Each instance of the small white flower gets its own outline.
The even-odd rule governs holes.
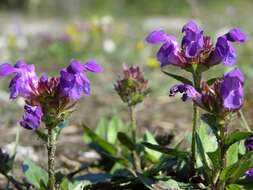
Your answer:
[[[110,53],[114,52],[116,48],[115,42],[111,39],[105,39],[103,42],[103,48],[105,52]]]

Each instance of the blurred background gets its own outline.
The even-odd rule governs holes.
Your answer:
[[[131,65],[139,65],[144,71],[152,93],[138,108],[138,121],[140,132],[147,127],[156,133],[160,131],[187,133],[191,127],[191,103],[182,103],[180,98],[168,98],[168,88],[176,82],[162,73],[155,58],[158,47],[152,47],[144,42],[144,38],[150,31],[162,28],[171,34],[176,35],[179,42],[182,36],[181,29],[186,22],[192,19],[198,22],[202,27],[207,35],[210,35],[215,43],[216,37],[227,32],[232,27],[239,27],[248,35],[249,39],[247,43],[239,45],[235,45],[237,50],[237,65],[243,70],[247,77],[246,86],[246,99],[244,111],[248,120],[252,125],[253,102],[251,98],[253,94],[252,82],[253,78],[253,42],[251,38],[253,34],[252,10],[253,4],[252,0],[159,0],[154,1],[148,0],[46,0],[0,0],[0,62],[14,63],[18,59],[23,58],[29,63],[36,65],[37,73],[46,73],[57,76],[60,68],[67,66],[70,60],[74,58],[84,61],[91,58],[96,59],[104,68],[104,73],[90,76],[92,87],[92,96],[83,98],[70,122],[70,127],[63,130],[66,138],[62,138],[64,142],[73,143],[77,141],[82,147],[82,128],[77,126],[84,121],[89,127],[95,127],[100,117],[110,117],[118,113],[123,121],[127,120],[127,109],[120,100],[113,88],[113,84],[121,73],[123,63]],[[8,79],[0,80],[0,146],[5,145],[14,141],[18,121],[22,115],[23,100],[10,102],[8,92]],[[21,130],[21,145],[26,146],[30,145],[33,139],[36,152],[38,143],[29,130]],[[206,77],[221,75],[224,71],[232,69],[221,66],[216,66],[206,73]],[[172,72],[179,73],[178,69],[170,68]]]

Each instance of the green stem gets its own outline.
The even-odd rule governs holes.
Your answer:
[[[51,190],[56,190],[55,177],[55,160],[56,142],[56,135],[52,127],[49,126],[47,129],[48,129],[48,140],[47,144],[48,156],[48,176],[49,178],[48,185],[50,189]]]
[[[130,121],[132,137],[133,143],[136,144],[136,120],[135,111],[135,107],[131,105],[127,106],[129,107]],[[133,150],[132,152],[133,166],[135,171],[140,172],[141,172],[141,167],[140,160],[136,151],[137,150]]]
[[[220,153],[220,172],[218,173],[222,173],[221,172],[226,166],[226,147],[224,143],[225,143],[227,128],[227,127],[224,121],[221,121],[220,124],[219,128],[220,130],[220,135],[218,143],[219,143]],[[225,188],[225,183],[223,181],[219,181],[219,179],[216,186],[217,188],[217,190],[224,190]]]
[[[196,135],[196,131],[197,123],[199,116],[199,111],[196,105],[194,103],[193,108],[193,119],[192,123],[193,121],[192,132],[192,136],[191,153],[191,174],[194,175],[195,166],[196,158],[196,138],[195,140]]]
[[[195,140],[196,135],[196,131],[198,123],[199,117],[199,110],[196,104],[193,104],[193,108],[192,129],[192,136],[191,153],[191,175],[194,175],[196,159],[196,138]],[[201,79],[201,74],[195,73],[193,73],[193,76],[194,86],[197,91],[200,91]]]

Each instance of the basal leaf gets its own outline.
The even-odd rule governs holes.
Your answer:
[[[106,152],[112,155],[116,155],[117,153],[117,149],[110,143],[106,141],[100,137],[92,130],[84,125],[83,126],[84,132],[93,140],[91,141],[95,143],[99,146]]]
[[[46,187],[48,183],[48,176],[46,171],[40,167],[30,160],[25,160],[22,166],[22,169],[25,176],[28,182],[30,183],[38,189],[44,189],[46,190]]]
[[[135,149],[135,145],[130,138],[131,137],[128,137],[125,133],[121,132],[118,132],[117,137],[121,144],[125,146],[130,150],[134,150]]]
[[[147,151],[148,157],[152,162],[154,162],[158,161],[161,156],[161,153],[157,151],[151,150],[153,149],[145,148],[146,153]],[[158,144],[153,135],[147,130],[146,130],[143,138],[144,142],[151,143],[151,144],[158,145]]]
[[[187,160],[189,159],[189,152],[177,150],[178,149],[173,149],[157,145],[151,144],[152,143],[143,142],[142,144],[146,147],[153,150],[157,151],[161,153],[169,155],[174,156],[180,159]]]

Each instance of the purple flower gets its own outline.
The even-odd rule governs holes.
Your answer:
[[[234,28],[224,35],[219,37],[216,43],[214,52],[212,53],[208,64],[211,65],[217,64],[221,62],[226,66],[230,66],[234,64],[236,60],[236,52],[231,42],[238,42],[242,43],[246,41],[246,35],[238,28]]]
[[[231,29],[229,32],[218,38],[214,48],[211,42],[210,37],[204,35],[203,31],[194,21],[190,21],[184,25],[182,31],[184,34],[183,39],[182,37],[181,47],[179,47],[175,37],[165,33],[163,30],[154,31],[149,34],[146,38],[146,42],[153,44],[163,43],[157,54],[157,58],[160,62],[162,67],[169,65],[174,65],[179,67],[184,68],[192,64],[204,64],[208,66],[212,66],[220,63],[221,61],[225,66],[229,66],[234,64],[236,60],[236,53],[235,49],[232,45],[232,42],[238,42],[242,43],[246,41],[246,35],[238,28]]]
[[[228,114],[226,113],[239,110],[243,104],[244,100],[243,85],[244,81],[244,77],[240,70],[237,68],[224,75],[223,79],[218,79],[212,86],[208,86],[207,83],[203,82],[201,88],[199,92],[192,86],[187,84],[181,84],[173,86],[170,90],[169,96],[175,96],[178,92],[182,94],[182,100],[185,101],[190,98],[195,104],[209,112],[216,114]]]
[[[14,66],[8,63],[0,65],[0,79],[7,76],[15,73],[15,75],[12,79],[9,86],[10,92],[10,98],[13,99],[17,98],[19,96],[26,98],[30,96],[33,93],[37,86],[38,82],[38,78],[36,75],[34,65],[30,65],[26,64],[23,60],[18,60]]]
[[[60,91],[60,95],[68,97],[74,100],[76,100],[80,99],[83,93],[86,95],[90,95],[90,82],[86,75],[85,76],[85,72],[90,72],[97,73],[102,71],[102,67],[99,65],[93,60],[88,61],[87,63],[83,64],[77,60],[72,60],[70,64],[67,68],[61,70],[60,75],[60,85],[59,83]]]
[[[28,129],[33,130],[37,129],[40,125],[43,114],[42,110],[40,106],[35,106],[25,105],[24,110],[25,108],[25,114],[20,122],[20,125],[25,128]]]
[[[240,109],[244,101],[244,93],[243,88],[244,80],[244,76],[238,68],[237,68],[224,75],[223,81],[221,83],[220,93],[223,100],[223,104],[224,108],[230,110]]]
[[[185,51],[185,55],[187,58],[191,58],[195,57],[199,55],[200,51],[202,51],[204,44],[204,38],[203,31],[195,22],[191,21],[190,21],[183,27],[182,32],[185,33],[185,34],[182,40],[182,47]]]
[[[193,86],[185,84],[179,84],[175,85],[170,89],[169,96],[175,96],[178,92],[184,95],[182,95],[182,100],[185,101],[188,99],[190,99],[197,104],[201,104],[201,94],[198,92],[196,90]]]

